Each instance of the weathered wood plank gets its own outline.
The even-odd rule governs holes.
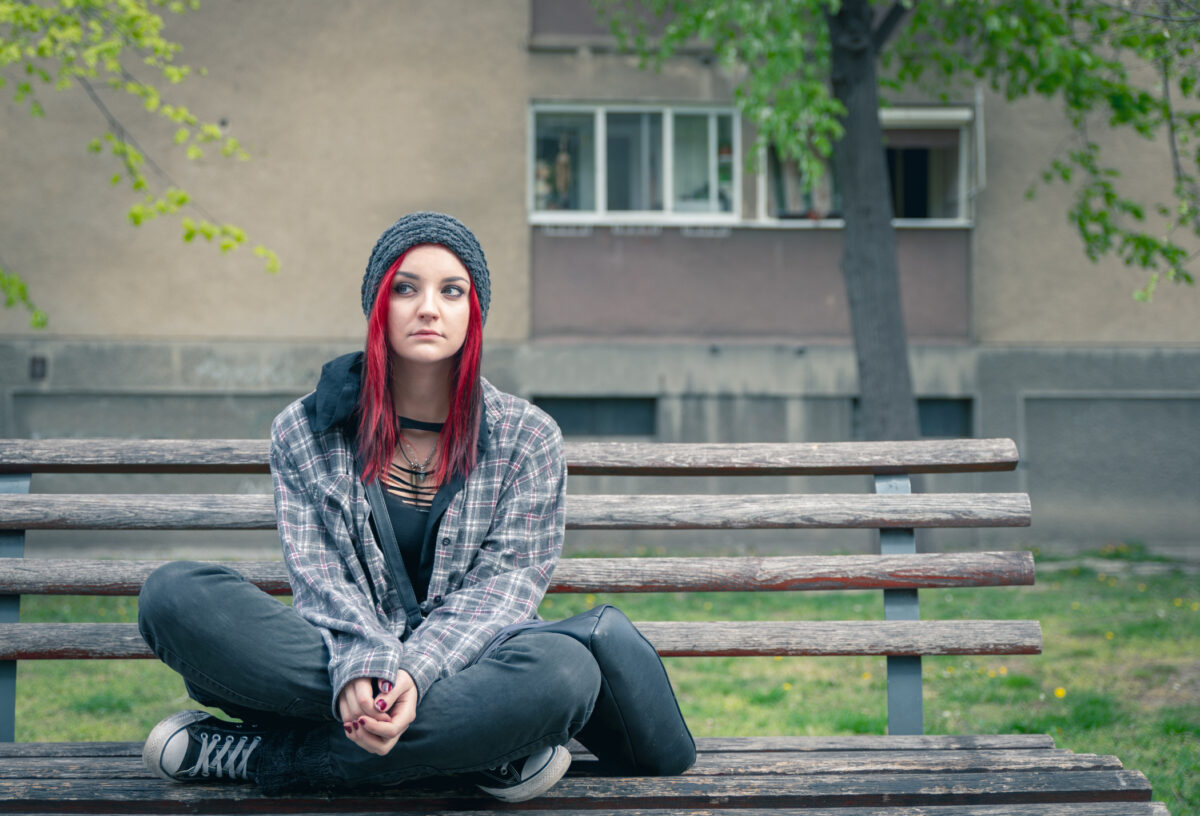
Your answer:
[[[1151,791],[1146,778],[1137,772],[1104,770],[1052,773],[956,774],[951,785],[944,774],[835,774],[798,777],[763,776],[634,778],[626,777],[566,777],[537,801],[538,806],[549,809],[611,810],[641,807],[659,808],[752,807],[767,808],[917,806],[1075,802],[1149,802]],[[267,799],[250,786],[181,784],[119,779],[115,780],[0,780],[0,811],[42,810],[49,802],[64,810],[123,808],[130,812],[146,812],[156,808],[198,812],[325,811],[331,803],[323,796],[300,795]],[[429,783],[337,797],[340,808],[365,811],[402,810],[405,806],[449,810],[479,808],[485,794],[459,785]]]
[[[1005,734],[1001,735],[888,735],[802,736],[710,737],[696,739],[698,750],[707,752],[770,751],[788,751],[811,752],[834,751],[911,750],[917,751],[948,750],[1040,750],[1053,749],[1055,744],[1051,736],[1043,734]]]
[[[872,752],[824,752],[820,754],[793,752],[700,753],[696,763],[686,774],[691,776],[772,775],[805,776],[823,774],[965,773],[1048,772],[1095,770],[1120,770],[1123,766],[1116,757],[1058,751],[876,751]],[[121,756],[117,757],[9,757],[0,766],[0,779],[118,779],[153,778],[138,757]],[[593,756],[577,757],[573,770],[579,774],[597,773],[598,767]]]
[[[904,656],[968,654],[1039,654],[1041,649],[1041,628],[1037,621],[956,621],[877,621],[791,622],[769,621],[699,622],[643,622],[636,624],[662,656],[745,656],[768,655],[805,656],[872,655]]]
[[[992,553],[932,553],[905,555],[655,558],[567,558],[558,564],[549,591],[559,593],[722,591],[799,591],[810,590],[928,588],[1027,585],[1034,584],[1034,565],[1031,552],[996,552]],[[136,595],[148,575],[165,561],[53,559],[0,559],[0,593],[52,595]],[[277,595],[291,594],[286,568],[281,561],[262,562],[225,562],[264,590]]]
[[[1120,802],[1114,803],[1087,803],[1020,804],[1014,805],[997,804],[919,807],[814,808],[738,808],[728,809],[706,808],[622,808],[613,812],[628,816],[1170,816],[1164,804],[1157,802]],[[324,802],[320,813],[295,813],[294,816],[321,816],[333,812],[349,816],[365,816],[383,811],[393,816],[479,816],[498,813],[498,805],[480,802],[480,809],[446,810],[411,809],[404,801],[394,802],[389,809],[377,808],[371,811],[345,811],[340,808],[341,802],[335,799]],[[579,810],[547,809],[518,809],[506,807],[500,812],[513,816],[578,816]],[[71,813],[83,816],[94,812],[89,808],[86,812],[72,809]]]
[[[1031,513],[1028,495],[1016,493],[944,494],[898,495],[856,494],[664,495],[593,495],[567,496],[567,528],[581,530],[807,529],[943,527],[948,528],[1029,526]],[[50,494],[18,495],[0,495],[0,529],[121,529],[125,530],[246,529],[273,529],[276,525],[273,498],[268,495],[228,494]]]
[[[698,752],[732,754],[740,752],[796,752],[808,754],[823,752],[912,751],[916,752],[967,750],[1043,751],[1054,749],[1054,740],[1047,734],[1005,734],[1001,735],[882,735],[814,736],[700,737],[696,740]],[[34,742],[0,743],[0,758],[15,757],[112,757],[116,756],[141,757],[141,742]],[[577,743],[571,742],[572,753],[584,753],[585,749]]]
[[[269,473],[269,439],[166,439],[144,440],[112,438],[86,439],[0,439],[0,472],[54,473],[61,472],[106,473]]]
[[[626,816],[1171,816],[1162,802],[1090,802],[1085,803],[1017,804],[994,804],[951,806],[819,808],[735,808],[731,809],[705,808],[621,808],[612,812]],[[480,816],[502,812],[511,816],[579,816],[580,810],[499,808],[495,803],[479,802],[477,806],[459,810],[420,809],[418,802],[413,808],[403,800],[392,802],[389,808],[377,807],[370,811],[341,809],[344,803],[334,798],[323,802],[320,812],[294,812],[294,816],[323,816],[330,813],[338,813],[344,816],[366,816],[385,812],[393,816]],[[93,808],[80,809],[74,805],[69,812],[81,816],[97,813]],[[192,809],[153,812],[198,812]],[[16,811],[5,811],[0,805],[0,811],[25,816]],[[60,812],[49,808],[41,813]],[[257,812],[281,812],[277,810],[268,811],[264,808]]]
[[[1038,621],[765,621],[641,622],[636,624],[662,656],[754,656],[775,655],[804,656],[877,655],[1040,654],[1041,630]],[[0,659],[104,659],[147,658],[152,656],[134,624],[96,623],[18,623],[0,625]]]
[[[0,758],[44,757],[48,758],[91,757],[141,757],[142,742],[124,741],[97,741],[95,742],[18,742],[8,743],[0,742]]]
[[[628,816],[1170,816],[1164,804],[1156,802],[1122,802],[1118,803],[1069,803],[1047,804],[943,806],[925,807],[812,808],[740,808],[728,809],[706,808],[622,808],[613,812]],[[393,816],[479,816],[498,813],[498,806],[480,803],[480,809],[471,808],[455,811],[411,809],[402,801],[383,811]],[[502,812],[511,816],[578,816],[580,811],[556,809],[515,809],[506,806]],[[294,816],[323,816],[331,812],[351,816],[365,816],[381,812],[381,808],[371,811],[342,811],[337,800],[326,801],[320,813],[295,813]],[[89,816],[94,812],[90,809],[85,812],[75,810],[69,811],[77,816]],[[33,815],[13,812],[13,816],[29,816]]]
[[[654,475],[815,475],[1002,471],[1015,469],[1018,458],[1015,444],[1007,438],[889,442],[793,443],[680,443],[566,442],[565,452],[571,474]],[[0,440],[0,472],[84,472],[267,473],[269,442],[261,439],[183,440],[71,439],[22,440]]]
[[[1124,765],[1114,756],[1054,751],[901,751],[794,753],[770,752],[723,753],[700,753],[695,765],[687,774],[698,776],[725,776],[743,774],[770,774],[800,776],[821,774],[906,773],[998,773],[1028,771],[1052,772],[1094,770],[1122,770]]]

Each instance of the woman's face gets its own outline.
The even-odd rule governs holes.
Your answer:
[[[454,253],[440,245],[420,245],[409,250],[395,274],[391,286],[388,320],[388,344],[394,358],[411,364],[437,364],[451,360],[463,346],[469,322],[470,277],[465,267]]]

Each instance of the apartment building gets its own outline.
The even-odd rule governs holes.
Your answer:
[[[735,109],[733,77],[701,50],[681,53],[656,73],[619,51],[585,0],[253,0],[209,0],[195,14],[169,18],[166,33],[185,45],[180,60],[208,69],[171,92],[204,118],[222,122],[253,154],[250,163],[188,162],[171,151],[172,128],[155,124],[133,101],[108,94],[105,101],[163,170],[217,220],[234,222],[279,253],[283,271],[268,276],[250,254],[180,244],[177,224],[162,219],[134,230],[123,225],[130,194],[108,183],[113,168],[84,148],[105,126],[96,108],[79,91],[41,94],[48,116],[35,120],[10,105],[0,124],[10,160],[0,167],[2,263],[26,277],[51,326],[34,332],[13,309],[0,315],[0,433],[11,436],[265,436],[273,413],[310,388],[324,359],[362,344],[358,283],[373,241],[397,216],[419,208],[455,213],[479,234],[494,276],[484,373],[500,387],[536,400],[557,416],[568,436],[683,441],[813,441],[854,439],[855,366],[839,265],[842,232],[835,178],[805,193],[797,168],[770,148],[758,151],[753,130]],[[1131,300],[1141,275],[1110,261],[1089,263],[1067,219],[1068,190],[1050,186],[1028,201],[1024,193],[1069,135],[1052,103],[1008,102],[986,90],[966,89],[946,103],[900,93],[882,112],[912,371],[926,436],[1013,436],[1025,460],[1019,472],[979,480],[996,488],[1029,490],[1035,503],[1033,529],[957,536],[954,546],[1020,542],[1064,548],[1131,540],[1186,547],[1200,522],[1200,290],[1163,287],[1151,306]],[[1110,132],[1101,137],[1133,181],[1149,191],[1169,184],[1166,146]],[[777,537],[750,537],[716,546],[774,547]]]

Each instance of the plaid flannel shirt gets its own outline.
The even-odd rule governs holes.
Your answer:
[[[527,401],[502,392],[483,380],[483,404],[490,436],[474,471],[448,505],[440,525],[431,579],[422,611],[426,618],[414,631],[408,628],[402,604],[368,520],[370,508],[357,468],[352,443],[338,427],[314,434],[300,400],[277,416],[272,426],[271,461],[278,528],[293,591],[295,610],[322,631],[329,653],[334,718],[338,693],[356,678],[392,679],[401,668],[412,676],[421,699],[433,683],[470,665],[501,627],[535,617],[561,551],[565,520],[566,467],[560,430],[550,417]]]

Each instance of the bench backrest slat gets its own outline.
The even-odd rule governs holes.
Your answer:
[[[955,621],[777,621],[637,622],[638,627],[662,656],[688,657],[705,656],[982,655],[1037,654],[1041,647],[1041,629],[1037,621]],[[103,659],[148,658],[153,656],[135,624],[101,623],[21,623],[6,625],[0,645],[0,660],[29,659]]]
[[[581,495],[567,497],[567,529],[582,530],[801,529],[1028,526],[1031,509],[1026,495],[1012,493],[968,494],[940,493],[907,495],[850,494],[682,495]],[[37,494],[0,496],[0,529],[209,530],[273,529],[276,525],[273,497],[261,494]]]
[[[812,475],[973,472],[1014,470],[1018,460],[1015,444],[1006,438],[971,440],[921,440],[898,442],[797,443],[650,443],[566,442],[565,451],[570,473],[582,475]],[[45,440],[0,440],[0,472],[239,473],[268,473],[269,443],[265,440],[173,440],[49,439]]]
[[[1029,552],[985,552],[977,553],[933,553],[899,556],[868,555],[675,558],[568,558],[561,561],[555,571],[549,591],[557,593],[641,592],[862,590],[1031,585],[1034,580],[1033,558]],[[0,559],[0,594],[136,596],[148,575],[164,561],[52,559]],[[227,564],[268,593],[279,595],[291,595],[285,564],[278,561],[234,562]]]

